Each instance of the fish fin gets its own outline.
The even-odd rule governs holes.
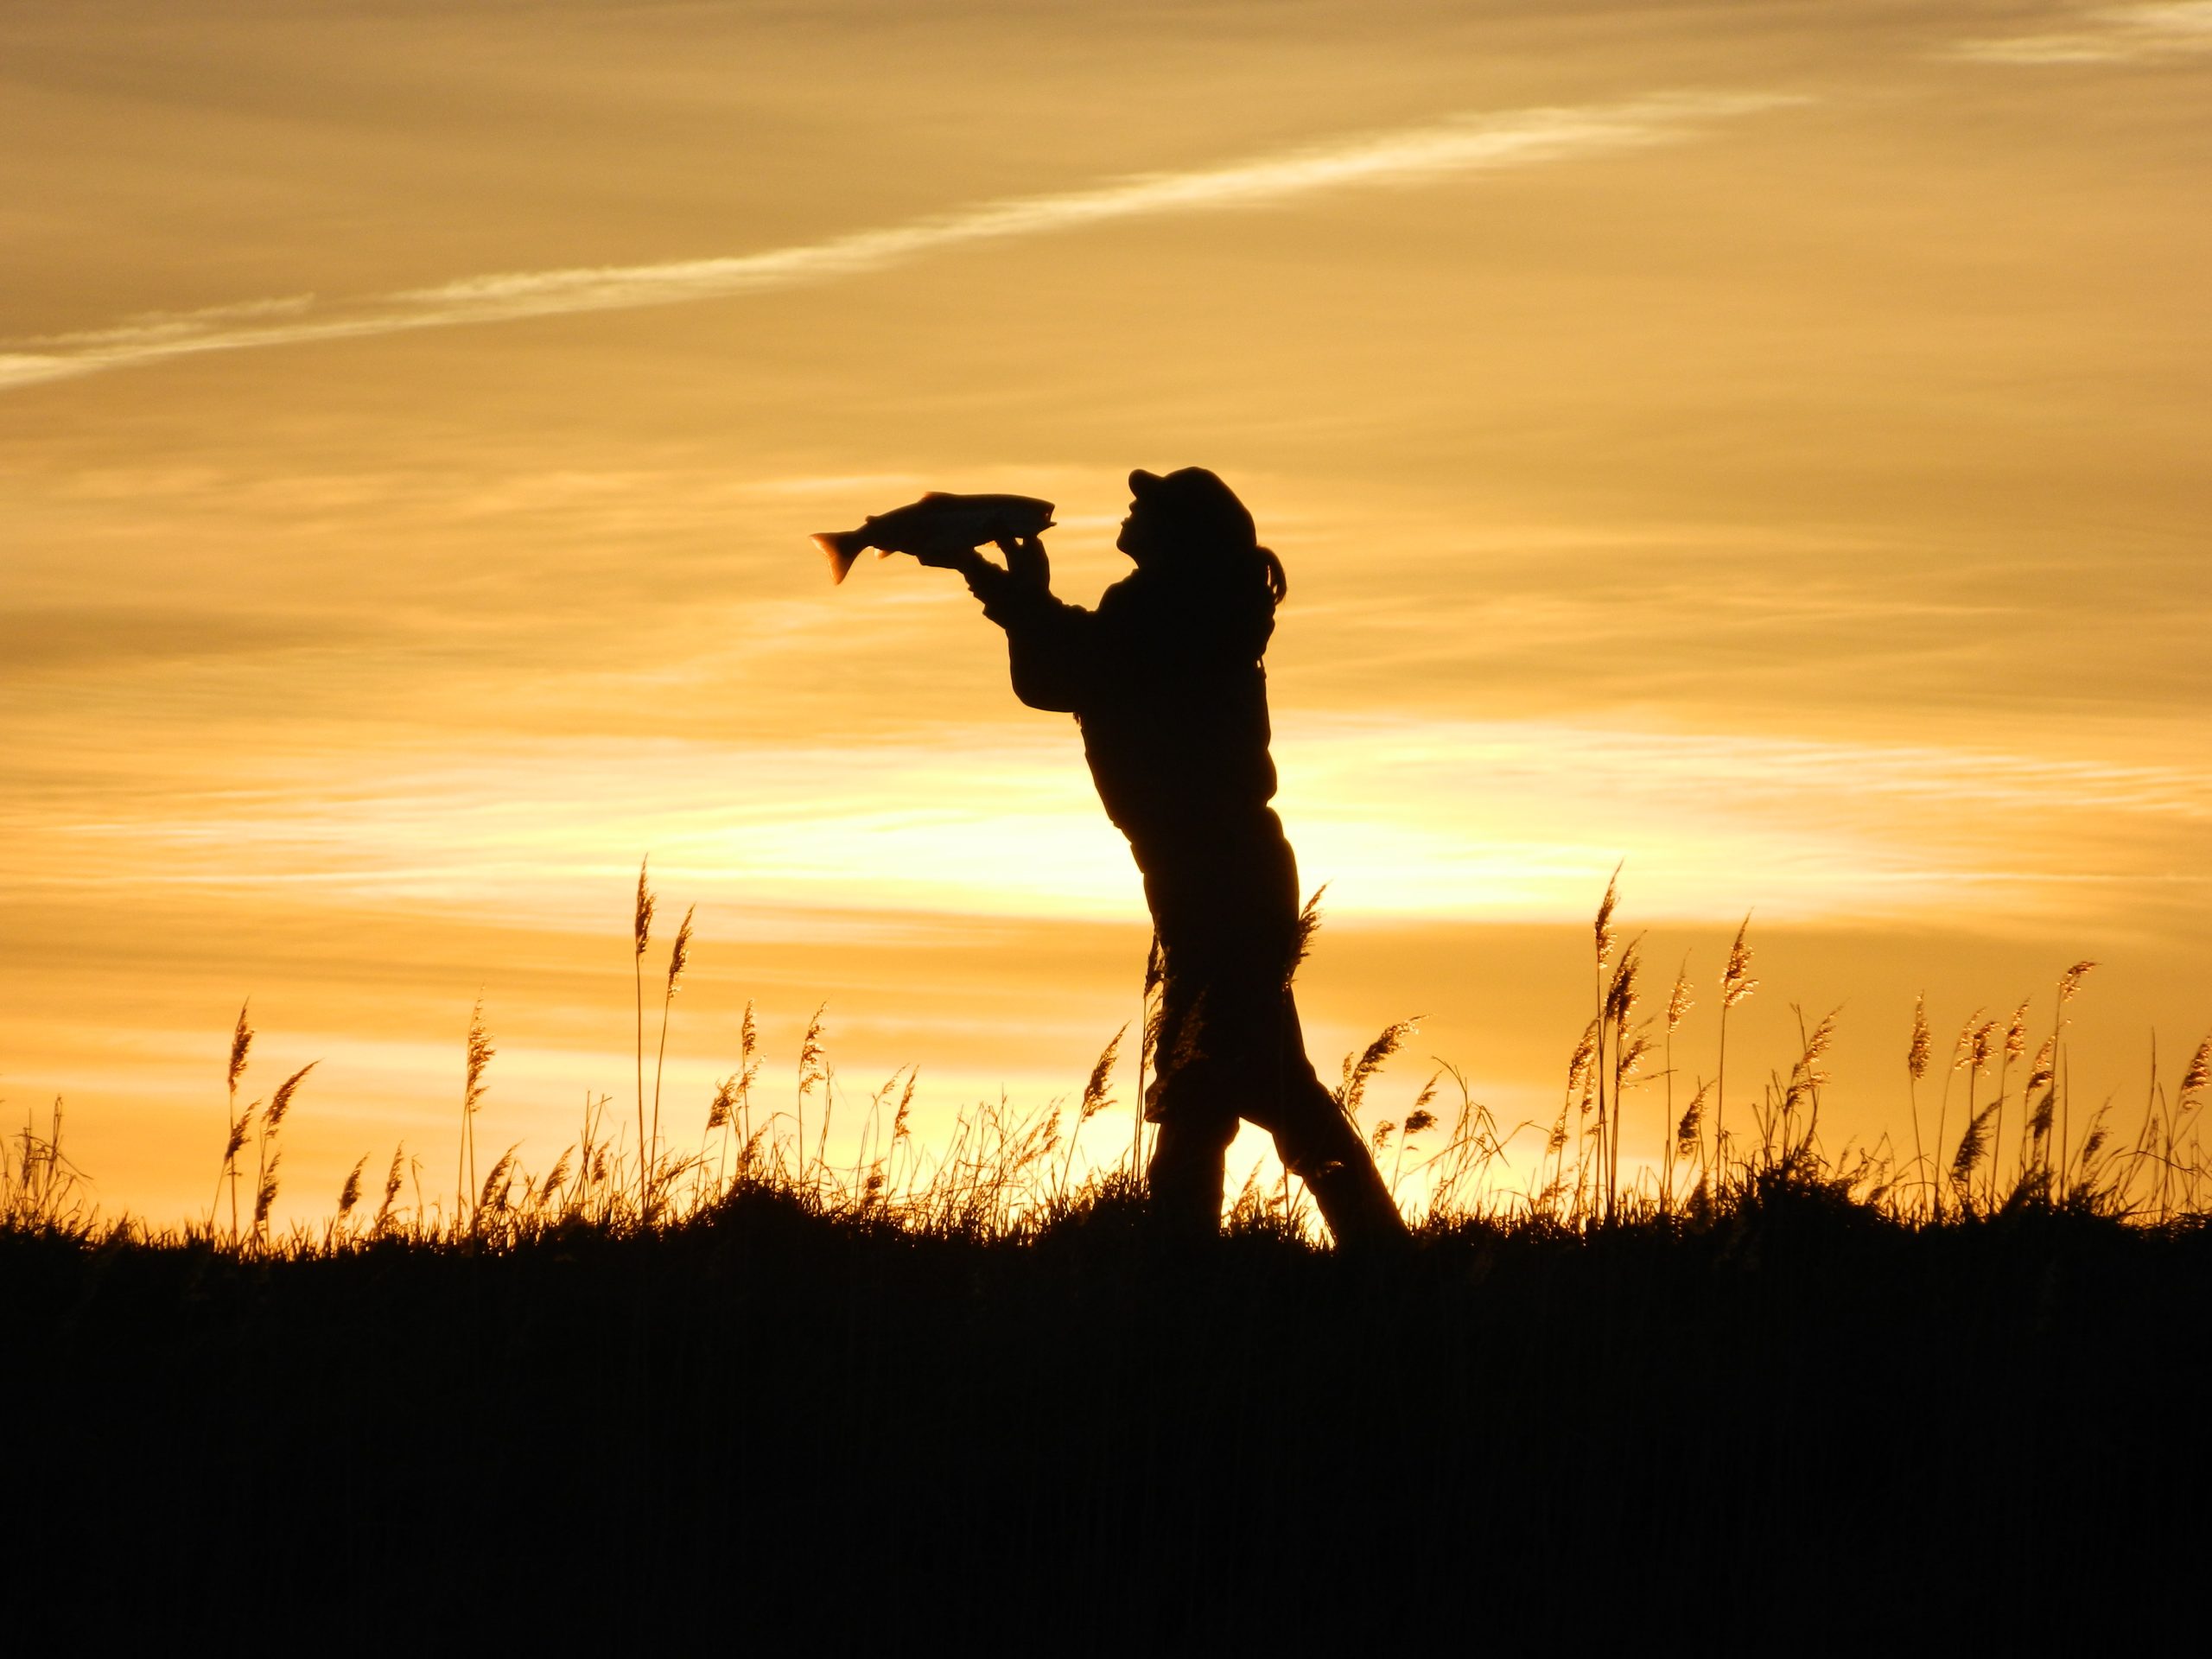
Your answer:
[[[829,561],[834,583],[841,584],[867,543],[863,531],[817,533],[810,538]]]

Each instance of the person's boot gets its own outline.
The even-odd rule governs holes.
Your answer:
[[[1410,1246],[1410,1230],[1363,1147],[1356,1158],[1337,1160],[1300,1173],[1340,1250],[1370,1255],[1396,1255]]]
[[[1154,1151],[1147,1166],[1147,1212],[1156,1230],[1163,1236],[1203,1241],[1217,1236],[1225,1172],[1226,1143],[1217,1134],[1172,1122],[1160,1123]]]

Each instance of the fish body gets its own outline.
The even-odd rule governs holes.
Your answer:
[[[811,538],[829,560],[834,582],[841,582],[862,550],[874,547],[882,557],[895,553],[929,556],[961,553],[1004,537],[1032,537],[1053,524],[1053,503],[1012,494],[959,494],[933,492],[910,504],[868,518],[855,531],[817,534]]]

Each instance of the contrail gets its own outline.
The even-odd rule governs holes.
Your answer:
[[[345,340],[414,330],[673,303],[795,286],[884,269],[947,249],[1147,217],[1271,206],[1333,189],[1424,183],[1468,173],[1517,168],[1683,139],[1707,124],[1807,101],[1796,96],[1744,94],[1673,94],[1611,105],[1457,116],[1431,124],[1345,138],[1210,168],[1141,175],[1079,190],[986,202],[906,223],[756,253],[659,264],[484,275],[438,286],[322,304],[311,296],[252,302],[208,311],[135,320],[105,329],[16,343],[37,350],[0,351],[0,391],[200,353]]]

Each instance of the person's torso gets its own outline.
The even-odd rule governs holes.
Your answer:
[[[1241,833],[1264,812],[1276,789],[1262,654],[1271,622],[1256,606],[1225,604],[1219,595],[1166,583],[1140,573],[1108,589],[1098,607],[1101,652],[1093,696],[1077,711],[1092,774],[1109,816],[1139,849]]]

